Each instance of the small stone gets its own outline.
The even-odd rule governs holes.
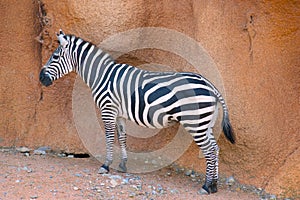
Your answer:
[[[83,175],[79,173],[73,174],[77,177],[82,177]]]
[[[231,176],[226,179],[226,184],[230,186],[232,186],[235,182],[235,180],[233,176]]]
[[[164,191],[161,185],[159,183],[157,186],[157,192],[161,194],[165,192]]]
[[[42,151],[46,153],[48,152],[48,154],[51,150],[51,148],[47,146],[43,146],[41,147],[40,147],[36,150],[41,151]]]
[[[71,154],[66,157],[68,158],[74,158],[74,156],[75,155]]]
[[[157,193],[154,189],[151,194],[154,195],[158,194]]]
[[[27,167],[24,167],[24,170],[28,172],[26,173],[32,173],[32,169]]]
[[[66,157],[66,154],[64,153],[58,153],[57,156],[60,157]]]
[[[123,178],[121,184],[125,185],[129,183],[129,178],[125,178],[124,180]]]
[[[118,184],[116,180],[115,179],[111,179],[110,182],[112,188],[116,187]]]
[[[129,195],[130,198],[134,198],[136,195],[136,193],[132,192],[130,192]]]
[[[119,175],[112,175],[108,177],[115,180],[119,179],[120,180],[123,178]]]
[[[143,190],[142,189],[142,185],[131,185],[131,187],[135,189],[137,191]]]
[[[73,186],[73,190],[77,191],[80,190],[79,188],[75,186],[74,188]]]
[[[179,191],[175,189],[172,189],[170,190],[171,194],[178,194],[179,192]]]
[[[26,147],[20,147],[16,148],[17,151],[21,153],[29,153],[30,151],[30,149]]]
[[[34,150],[33,154],[36,155],[46,155],[46,151],[41,150],[37,149],[38,150]]]
[[[277,199],[276,195],[269,195],[269,198],[267,199],[272,200],[276,200]]]
[[[186,176],[190,176],[193,172],[192,170],[187,170],[185,173]]]
[[[29,199],[37,199],[38,197],[38,195],[34,195],[29,197],[31,198]]]
[[[181,172],[181,168],[177,167],[175,169],[176,174],[182,173]]]

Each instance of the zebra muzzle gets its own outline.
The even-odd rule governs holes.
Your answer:
[[[49,74],[45,73],[45,69],[42,69],[40,73],[40,81],[42,84],[42,85],[46,86],[46,87],[51,85],[52,83],[52,81]]]

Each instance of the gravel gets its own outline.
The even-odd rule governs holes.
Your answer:
[[[97,174],[97,170],[101,164],[95,158],[68,158],[67,154],[62,153],[58,154],[53,153],[50,148],[43,147],[35,150],[46,152],[41,154],[31,153],[36,151],[22,146],[21,148],[0,150],[0,199],[95,199],[162,199],[230,199],[234,200],[241,199],[267,199],[272,200],[279,199],[274,195],[268,194],[262,189],[257,188],[240,184],[233,176],[220,178],[218,193],[207,196],[202,196],[197,194],[205,179],[205,175],[176,165],[175,164],[161,170],[144,174],[140,174],[120,173],[114,170],[107,174]]]

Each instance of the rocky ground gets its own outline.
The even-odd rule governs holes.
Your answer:
[[[97,171],[101,163],[93,158],[76,158],[76,155],[59,154],[49,153],[49,149],[45,147],[34,150],[30,150],[26,148],[8,149],[1,149],[0,156],[0,199],[106,199],[179,199],[229,199],[233,200],[248,199],[276,199],[276,196],[267,194],[261,189],[249,186],[241,185],[232,177],[221,177],[218,193],[204,196],[199,194],[198,191],[204,180],[204,175],[196,173],[194,171],[186,169],[173,165],[155,172],[143,174],[136,174],[120,173],[112,169],[109,174],[99,175]]]

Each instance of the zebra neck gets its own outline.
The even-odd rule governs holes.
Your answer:
[[[99,87],[98,84],[101,78],[112,64],[114,64],[114,61],[111,56],[107,53],[98,48],[94,45],[91,45],[91,44],[87,42],[83,47],[83,51],[81,52],[80,53],[78,61],[79,65],[79,67],[77,73],[81,76],[83,80],[92,90],[96,87]]]

